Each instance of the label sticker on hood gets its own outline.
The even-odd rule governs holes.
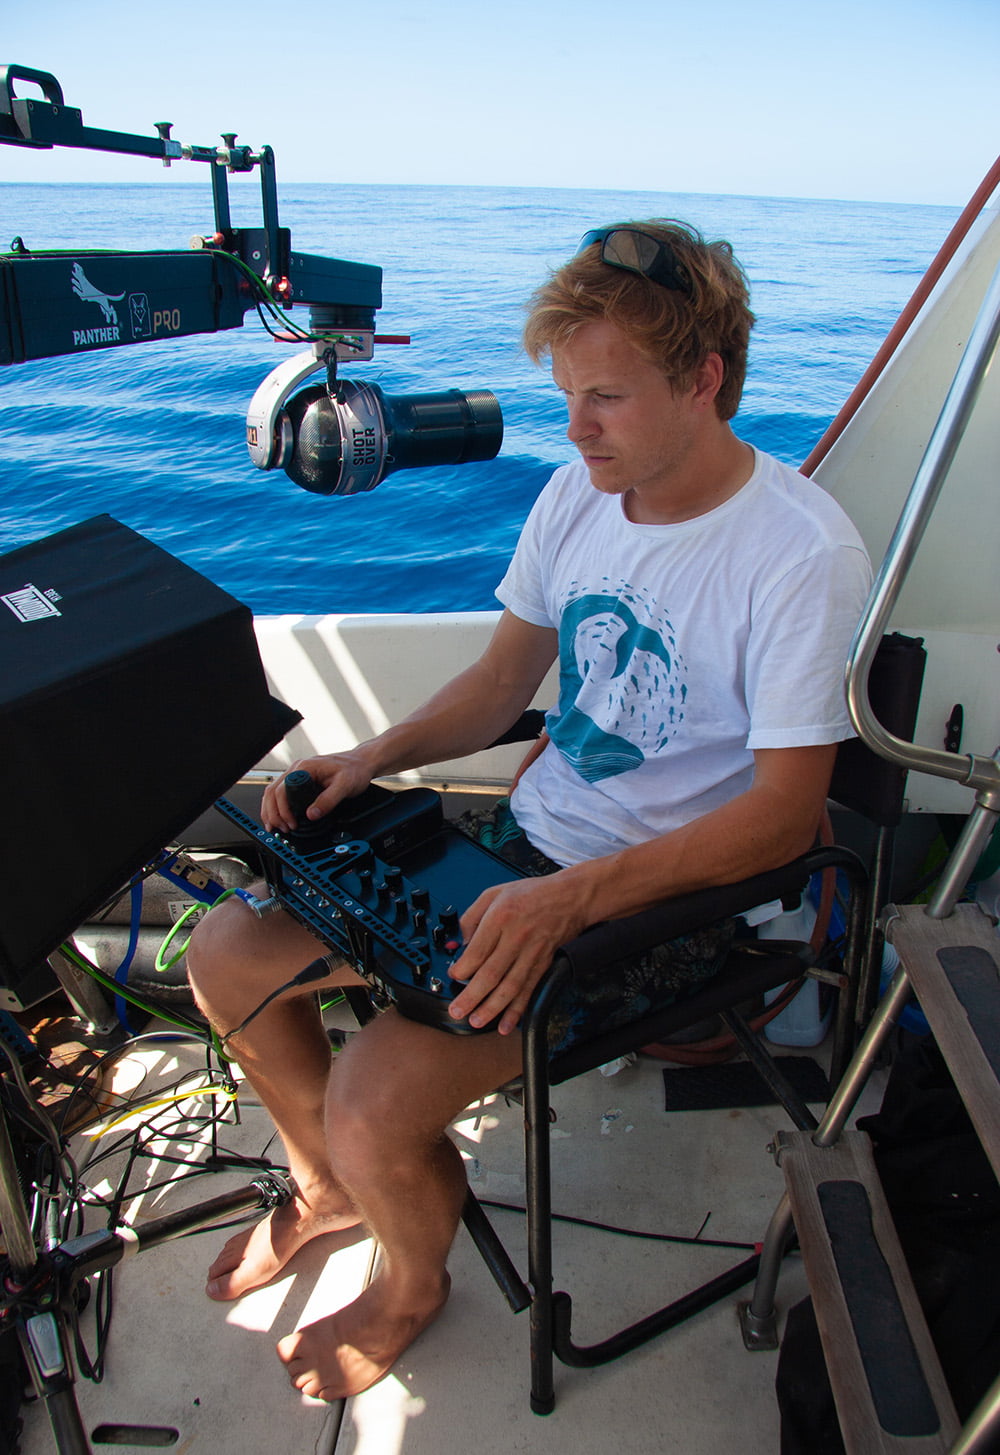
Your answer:
[[[28,582],[22,587],[5,595],[0,596],[0,600],[7,606],[20,621],[27,622],[42,618],[61,615],[50,596]],[[59,600],[57,593],[53,592],[52,596]]]

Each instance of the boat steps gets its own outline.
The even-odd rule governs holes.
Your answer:
[[[962,1430],[909,1273],[879,1178],[869,1137],[863,1132],[842,1130],[851,1107],[850,1092],[816,1132],[778,1133],[775,1149],[785,1180],[791,1219],[797,1233],[847,1455],[916,1455],[920,1452],[983,1452],[1000,1450],[1000,1378]],[[1000,943],[994,923],[975,904],[960,904],[945,918],[931,918],[923,905],[890,906],[884,917],[886,938],[897,951],[909,990],[916,996],[994,1171],[1000,1176]],[[891,986],[844,1080],[861,1088],[896,1020]]]
[[[947,918],[931,919],[920,905],[894,907],[889,911],[885,934],[896,951],[995,1173],[1000,1179],[1000,962],[1000,938],[991,919],[975,904],[959,904]]]
[[[870,1140],[863,1132],[849,1132],[831,1146],[816,1146],[809,1132],[778,1133],[776,1151],[785,1180],[844,1440],[849,1455],[917,1455],[946,1455],[960,1427],[896,1234],[874,1162]]]

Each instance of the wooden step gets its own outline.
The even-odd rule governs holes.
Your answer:
[[[786,1183],[847,1455],[946,1455],[959,1431],[957,1416],[901,1250],[874,1163],[870,1140],[863,1132],[848,1132],[832,1147],[816,1147],[809,1132],[779,1132],[776,1152]]]
[[[891,906],[887,912],[886,937],[899,954],[917,998],[996,1175],[1000,1178],[1000,937],[992,921],[974,904],[960,904],[947,919],[931,919],[921,905]]]

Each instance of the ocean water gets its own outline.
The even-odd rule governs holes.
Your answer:
[[[293,250],[379,264],[385,269],[379,332],[411,334],[409,347],[379,347],[372,362],[341,372],[378,383],[389,393],[484,387],[497,393],[505,419],[504,449],[492,463],[394,473],[368,495],[333,499],[304,493],[280,471],[261,473],[249,462],[244,443],[245,409],[262,378],[297,347],[273,342],[252,313],[240,330],[13,365],[0,377],[0,553],[104,511],[150,538],[262,613],[489,609],[521,523],[552,469],[570,457],[560,398],[546,373],[528,362],[519,345],[524,301],[548,271],[569,257],[587,227],[624,217],[677,216],[731,242],[749,274],[756,317],[747,390],[734,426],[744,438],[795,466],[802,462],[855,384],[953,224],[955,208],[658,193],[501,188],[314,185],[279,188],[281,223],[291,229]],[[29,247],[185,248],[192,234],[212,231],[210,192],[203,185],[0,185],[0,252],[19,234]],[[232,190],[236,224],[258,225],[257,189],[247,180]]]

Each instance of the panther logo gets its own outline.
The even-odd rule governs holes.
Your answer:
[[[113,303],[122,301],[125,297],[125,293],[117,295],[108,295],[97,288],[86,278],[79,263],[73,263],[72,268],[72,284],[74,293],[83,301],[97,304],[101,309],[107,324],[117,326],[119,322]]]

